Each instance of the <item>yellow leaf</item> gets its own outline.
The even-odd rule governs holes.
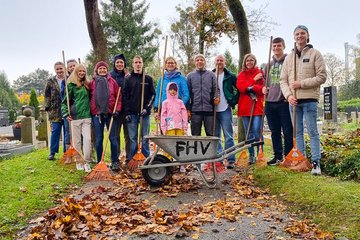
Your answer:
[[[192,234],[192,239],[199,239],[199,234],[194,234],[193,236]]]

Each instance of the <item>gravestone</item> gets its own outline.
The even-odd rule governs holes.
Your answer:
[[[351,118],[351,123],[356,123],[357,117],[357,116],[356,112],[351,112],[350,116]]]
[[[21,141],[22,143],[26,143],[35,144],[36,138],[35,118],[30,116],[34,113],[33,112],[30,108],[25,108],[23,111],[23,112],[25,116],[21,121],[21,126],[22,124],[21,131]]]
[[[337,121],[337,90],[335,86],[331,86],[329,87],[324,87],[324,120],[332,121],[332,122],[336,123]]]
[[[48,141],[49,138],[48,133],[48,116],[47,112],[43,109],[40,109],[40,115],[38,120],[39,124],[38,131],[38,140],[41,141]]]
[[[337,114],[338,118],[338,122],[341,123],[348,123],[348,114],[345,112],[338,112]]]

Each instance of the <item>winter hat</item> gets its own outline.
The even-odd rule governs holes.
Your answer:
[[[294,30],[294,35],[297,29],[301,29],[305,31],[306,31],[308,37],[307,42],[309,42],[309,33],[308,28],[304,25],[300,25],[296,26],[296,28]]]
[[[176,83],[170,83],[169,86],[168,90],[170,90],[168,91],[172,90],[178,91],[178,88]]]
[[[194,57],[194,61],[196,61],[196,59],[200,57],[204,59],[205,63],[206,61],[205,56],[204,55],[199,53],[200,54],[196,54]]]
[[[98,61],[100,62],[96,63],[95,68],[95,73],[97,73],[98,69],[98,68],[102,66],[107,68],[108,70],[108,64],[104,61]]]
[[[115,66],[115,62],[119,59],[122,59],[124,62],[124,66],[126,69],[126,59],[124,55],[123,54],[119,54],[115,56],[114,59],[114,64]]]

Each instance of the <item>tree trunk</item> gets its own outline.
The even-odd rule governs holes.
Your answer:
[[[241,67],[243,59],[245,55],[246,54],[251,52],[251,48],[250,44],[248,24],[246,14],[240,0],[226,0],[227,3],[231,14],[233,17],[236,26],[236,30],[238,35],[239,55],[239,62],[238,66],[239,72],[241,71]],[[244,140],[245,140],[245,131],[241,117],[239,117],[238,120],[238,141],[240,142]]]
[[[239,73],[241,70],[241,66],[243,58],[246,54],[251,52],[251,49],[249,35],[248,23],[247,19],[246,14],[240,0],[226,0],[227,3],[231,14],[233,17],[236,26],[236,30],[238,35],[239,55]]]
[[[95,58],[95,62],[97,62],[101,60],[106,61],[108,61],[107,54],[107,43],[104,32],[102,27],[101,22],[98,6],[98,0],[84,0],[84,4],[87,24],[89,34],[94,51]]]

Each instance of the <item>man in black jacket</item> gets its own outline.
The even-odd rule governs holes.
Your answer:
[[[143,119],[141,132],[142,136],[148,135],[150,127],[150,115],[155,96],[155,90],[152,77],[148,75],[145,75],[145,81],[144,86],[142,86],[143,70],[143,59],[139,56],[135,56],[132,63],[133,69],[130,75],[126,76],[123,87],[123,103],[125,116],[127,123],[128,130],[130,141],[130,151],[129,158],[126,159],[127,164],[131,160],[137,151],[138,145],[137,138],[138,140],[138,125],[140,121],[140,115]],[[146,158],[150,153],[149,144],[149,140],[142,138],[142,152]],[[143,106],[141,106],[142,92],[142,87],[144,87],[144,96]]]

